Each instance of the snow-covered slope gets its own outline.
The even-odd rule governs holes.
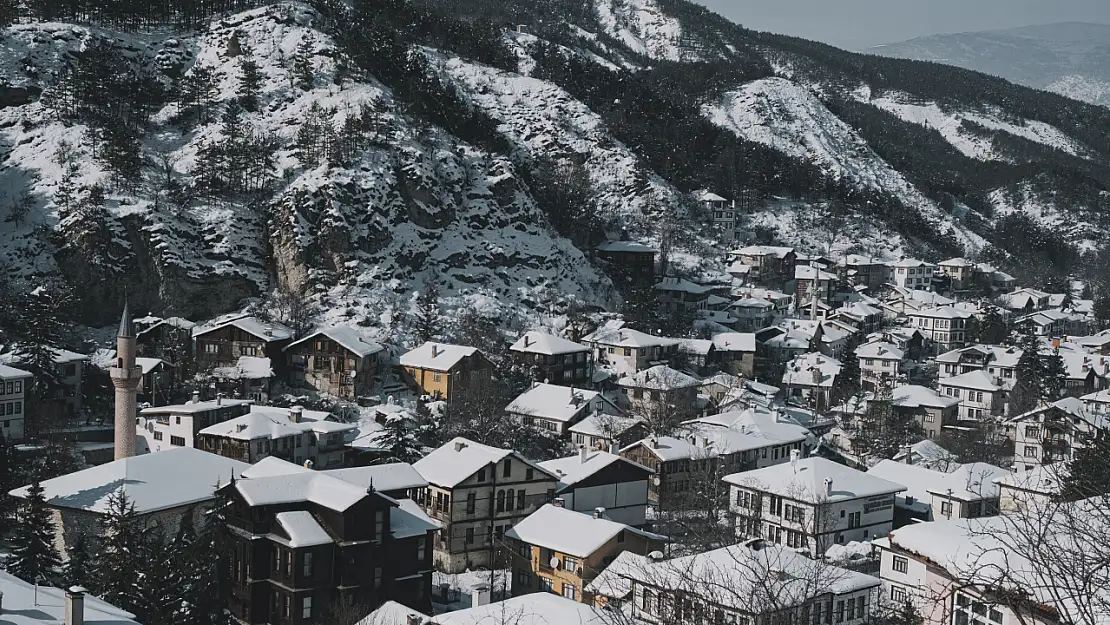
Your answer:
[[[768,146],[793,157],[814,163],[836,178],[844,179],[861,188],[871,189],[900,198],[908,207],[919,211],[937,225],[938,230],[949,229],[968,250],[979,250],[985,243],[979,236],[964,229],[915,188],[900,174],[875,153],[858,133],[828,110],[811,91],[782,77],[752,81],[737,90],[726,93],[718,101],[704,106],[704,112],[714,123],[731,130],[741,137]]]
[[[1073,98],[1097,104],[1110,105],[1110,25],[1070,22],[1001,30],[935,35],[874,47],[866,52],[886,56],[940,62],[999,76],[1020,84],[1052,91]]]
[[[0,228],[0,249],[28,279],[68,270],[58,262],[58,249],[50,234],[60,228],[56,192],[63,172],[54,155],[67,143],[79,152],[79,184],[104,183],[109,190],[106,207],[128,253],[118,287],[91,285],[106,305],[125,288],[138,306],[202,316],[229,309],[242,298],[283,284],[310,287],[332,317],[381,325],[384,335],[409,312],[409,295],[433,279],[449,301],[522,312],[572,297],[592,304],[605,304],[612,288],[579,251],[553,233],[508,159],[470,146],[434,127],[414,123],[397,109],[390,91],[370,76],[355,74],[341,81],[335,75],[340,54],[334,42],[317,28],[319,16],[303,5],[276,5],[226,17],[199,36],[158,39],[59,25],[22,26],[9,31],[7,59],[29,57],[38,78],[58,71],[67,50],[81,50],[92,36],[113,40],[143,62],[158,64],[166,49],[178,51],[179,69],[190,73],[198,64],[211,68],[216,76],[220,111],[236,96],[240,60],[229,45],[234,33],[243,47],[250,46],[264,76],[259,112],[242,115],[251,131],[279,138],[273,196],[267,203],[199,197],[183,207],[156,201],[154,179],[127,191],[111,183],[93,155],[96,148],[88,127],[55,122],[41,102],[0,110],[0,138],[7,147],[0,183],[12,188],[29,181],[35,208],[19,228]],[[143,143],[144,156],[167,164],[170,176],[186,186],[197,172],[198,154],[207,145],[225,140],[218,120],[185,130],[174,124],[176,102],[157,113]],[[366,147],[344,165],[305,163],[294,142],[303,124],[314,115],[336,127],[368,110],[378,124]],[[311,50],[312,88],[296,86],[290,61],[299,47]]]
[[[703,54],[684,33],[680,21],[666,14],[653,0],[594,0],[598,23],[606,34],[621,42],[631,50],[649,58],[676,61],[699,61]]]

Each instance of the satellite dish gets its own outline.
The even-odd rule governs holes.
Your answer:
[[[554,568],[558,568],[560,563],[559,558],[555,556],[553,556],[549,562],[550,567],[554,569]]]
[[[653,482],[655,486],[660,486],[661,482],[660,476],[656,476],[653,478]]]

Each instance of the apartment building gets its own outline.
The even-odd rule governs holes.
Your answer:
[[[207,427],[239,417],[250,412],[252,400],[227,399],[219,397],[211,401],[200,401],[195,392],[193,400],[184,404],[143,408],[136,419],[136,446],[139,453],[160,451],[176,447],[197,447],[196,442],[199,432]]]
[[[981,370],[976,370],[967,373],[940,379],[938,383],[938,390],[941,395],[959,399],[959,420],[976,421],[983,420],[989,417],[1004,415],[1006,411],[1008,392],[999,378]]]
[[[434,561],[437,568],[451,574],[479,567],[491,567],[504,561],[503,542],[505,532],[543,505],[553,499],[557,484],[557,476],[512,450],[494,448],[458,436],[412,465],[429,484],[419,501],[429,516],[442,524],[434,548]]]
[[[1110,421],[1106,415],[1089,412],[1081,399],[1066,397],[1047,406],[1040,407],[1012,418],[1005,424],[1012,431],[1015,445],[1014,461],[1016,470],[1030,470],[1040,465],[1070,461],[1076,449],[1084,446],[1088,440],[1098,432],[1110,430]]]
[[[196,448],[253,464],[272,456],[300,465],[304,464],[320,470],[346,467],[346,444],[352,440],[357,430],[357,425],[329,420],[330,413],[305,410],[301,407],[285,408],[251,405],[249,413],[204,428],[197,433]]]
[[[15,442],[23,440],[26,426],[26,398],[31,388],[33,375],[29,372],[5,365],[0,365],[0,435],[10,442]]]

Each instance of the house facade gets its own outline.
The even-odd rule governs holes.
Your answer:
[[[773,246],[750,246],[731,252],[730,256],[751,268],[748,277],[754,283],[779,288],[794,275],[794,268],[798,257],[793,248]]]
[[[358,425],[327,420],[329,413],[302,410],[299,406],[290,409],[267,406],[263,407],[251,405],[249,413],[199,430],[196,439],[196,447],[208,452],[254,464],[268,457],[276,457],[298,465],[303,465],[322,470],[346,467],[346,445],[353,437]]]
[[[630,241],[609,241],[598,246],[594,251],[599,259],[608,263],[626,280],[647,282],[651,281],[655,273],[655,258],[658,253],[658,249]]]
[[[184,404],[143,408],[136,419],[137,446],[140,451],[156,452],[177,447],[196,447],[197,434],[205,428],[247,414],[250,410],[251,401],[219,398],[212,401],[199,401],[194,394],[194,400]]]
[[[480,567],[491,567],[505,560],[503,540],[506,531],[554,497],[557,481],[555,476],[514,451],[487,446],[459,437],[440,447],[412,466],[429,482],[419,501],[428,515],[442,525],[434,546],[434,561],[437,568],[452,574]]]
[[[992,416],[1000,416],[1005,414],[1008,394],[1000,379],[982,370],[977,370],[972,372],[938,380],[938,390],[941,395],[959,399],[959,419],[969,421],[980,421]]]
[[[312,388],[320,392],[351,400],[370,392],[374,385],[375,376],[382,371],[383,366],[378,357],[383,350],[381,345],[364,337],[357,329],[346,326],[337,326],[316,331],[284,348],[289,370],[289,381],[295,385]]]
[[[1076,449],[1082,447],[1098,432],[1110,430],[1110,421],[1103,415],[1089,413],[1081,400],[1069,397],[1012,418],[1006,425],[1013,433],[1015,470],[1031,470],[1038,466],[1070,461]]]
[[[206,372],[217,367],[235,367],[242,356],[270,359],[273,364],[282,362],[282,348],[290,342],[293,337],[293,330],[278,323],[270,322],[248,315],[239,315],[215,320],[208,324],[195,326],[192,331],[197,372]]]
[[[26,418],[26,397],[32,384],[32,373],[5,365],[0,365],[0,435],[10,442],[22,441],[24,437]]]
[[[554,384],[575,385],[585,386],[589,383],[592,372],[591,348],[576,342],[536,331],[529,331],[509,347],[509,351],[516,364],[536,369],[536,382],[546,381]]]
[[[618,416],[624,413],[614,403],[599,392],[586,389],[542,383],[536,383],[532,388],[515,398],[505,409],[510,416],[526,425],[536,426],[560,435],[566,435],[571,427],[592,414]]]
[[[859,363],[862,385],[871,390],[892,386],[899,378],[901,374],[901,364],[905,356],[904,352],[895,345],[882,341],[878,341],[865,344],[857,348],[855,352]]]
[[[603,508],[608,519],[635,527],[643,527],[647,521],[648,491],[654,471],[644,466],[607,451],[593,450],[583,447],[577,455],[539,463],[541,467],[559,477],[555,495],[566,509],[586,514],[592,514],[599,508]]]
[[[905,259],[890,263],[889,281],[897,287],[913,290],[917,289],[928,290],[931,286],[936,267],[929,263],[914,259]]]
[[[478,349],[473,347],[427,342],[400,357],[400,364],[410,385],[421,392],[435,399],[450,402],[453,393],[457,399],[469,392],[485,388],[490,383],[492,374],[492,364]]]
[[[630,329],[622,328],[603,327],[583,338],[582,342],[593,349],[595,362],[599,365],[608,365],[619,375],[630,375],[659,364],[666,364],[678,354],[681,341],[665,337],[652,335]]]
[[[968,324],[974,315],[970,312],[949,306],[928,307],[906,312],[912,326],[918,329],[926,340],[932,343],[934,353],[941,353],[960,348],[966,345],[967,339]]]
[[[892,410],[896,415],[913,417],[928,439],[935,439],[946,425],[955,425],[959,419],[960,398],[951,396],[942,395],[930,388],[914,385],[901,385],[892,390]]]

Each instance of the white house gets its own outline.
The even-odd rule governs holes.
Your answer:
[[[619,375],[630,375],[647,368],[660,364],[665,364],[678,353],[680,340],[656,336],[630,329],[621,328],[603,327],[583,338],[582,342],[595,350],[595,361],[600,365],[609,365]]]
[[[344,423],[328,420],[329,413],[318,411],[306,411],[299,407],[289,408],[251,405],[249,413],[206,427],[197,433],[195,446],[202,450],[252,463],[271,456],[281,458],[298,465],[308,462],[310,466],[321,470],[339,468],[345,466],[346,444],[354,439],[358,426],[353,423]]]
[[[890,281],[897,286],[908,289],[915,289],[928,290],[931,286],[936,267],[932,264],[914,259],[905,259],[889,263],[890,268],[889,277]]]
[[[196,447],[196,438],[200,431],[210,426],[247,414],[250,410],[251,400],[227,399],[220,397],[212,401],[199,401],[194,393],[194,399],[184,404],[143,408],[136,420],[137,448],[141,454],[145,451],[155,452],[177,447]]]
[[[26,397],[32,383],[32,373],[5,365],[0,365],[0,435],[10,442],[20,441],[24,438],[25,425]]]
[[[920,331],[923,337],[932,343],[935,352],[942,352],[963,347],[967,341],[967,332],[970,321],[974,316],[971,312],[952,306],[942,306],[938,307],[928,307],[906,313],[912,325]]]
[[[976,344],[949,351],[941,354],[936,358],[938,374],[938,378],[942,379],[980,370],[1000,379],[1004,388],[1012,389],[1015,377],[1016,367],[1023,351],[1014,347]]]
[[[412,465],[429,484],[419,502],[424,506],[428,515],[444,525],[435,544],[433,559],[437,567],[449,573],[455,573],[482,566],[487,568],[493,566],[491,547],[499,543],[507,530],[554,497],[557,480],[555,475],[515,451],[483,445],[458,436]]]
[[[724,480],[730,487],[730,506],[736,518],[737,537],[762,537],[772,542],[822,555],[833,545],[866,540],[885,535],[893,528],[895,495],[906,490],[904,486],[819,457],[793,458],[787,463],[726,476]]]
[[[1007,392],[999,379],[982,370],[976,370],[970,372],[939,380],[938,387],[941,395],[960,399],[959,419],[969,421],[982,420],[991,416],[1005,415]]]
[[[152,525],[160,524],[169,537],[173,535],[186,514],[192,514],[195,527],[201,525],[214,500],[216,484],[226,484],[234,477],[238,479],[249,464],[191,448],[178,448],[162,452],[128,457],[41,482],[47,507],[51,509],[56,532],[55,545],[63,555],[81,535],[87,538],[102,535],[102,518],[110,512],[109,500],[114,495],[124,495],[134,507],[137,516]],[[11,491],[13,497],[26,498],[29,486]]]
[[[646,524],[648,500],[649,482],[654,474],[654,470],[612,453],[582,448],[579,453],[572,456],[538,463],[541,467],[557,476],[556,496],[562,499],[566,509],[591,514],[598,508],[604,508],[606,517],[616,522],[638,527]]]
[[[956,518],[974,518],[999,513],[999,488],[995,480],[1010,475],[1009,470],[984,463],[971,463],[958,465],[953,472],[936,471],[925,467],[888,460],[883,460],[868,469],[867,473],[905,486],[907,490],[896,495],[895,504],[901,526],[911,519],[926,521]]]
[[[633,416],[618,416],[598,413],[590,415],[568,428],[573,444],[594,449],[609,450],[622,447],[642,438],[646,433],[646,422],[641,418]]]
[[[1045,510],[1056,502],[1065,481],[1070,475],[1067,463],[1040,464],[1029,470],[1012,472],[994,480],[999,489],[999,505],[1001,513],[1012,513],[1022,511],[1034,511]]]
[[[1046,292],[1031,288],[1021,288],[1009,293],[1001,295],[999,299],[1007,309],[1019,313],[1027,313],[1043,309],[1048,307],[1050,302],[1050,294]]]
[[[737,330],[752,332],[768,327],[773,324],[777,316],[773,303],[767,300],[747,297],[737,300],[730,304],[728,310],[737,319],[735,326]]]
[[[1039,465],[1071,460],[1076,449],[1083,447],[1091,437],[1101,430],[1105,434],[1110,428],[1110,419],[1105,415],[1089,413],[1081,400],[1073,397],[1068,397],[1014,417],[1007,422],[1007,426],[1013,429],[1015,470],[1029,470]]]
[[[961,290],[969,287],[972,279],[976,273],[976,267],[975,263],[965,258],[959,257],[946,260],[939,263],[938,266],[941,272],[950,278],[951,282],[951,286],[953,290]]]
[[[905,357],[904,351],[889,342],[878,341],[864,344],[857,348],[855,352],[859,362],[861,377],[864,386],[869,387],[873,390],[885,385],[889,386],[894,384],[898,379],[901,373],[900,366]]]
[[[566,434],[570,427],[592,414],[621,415],[622,411],[600,392],[584,389],[537,382],[533,387],[515,398],[505,409],[512,417],[527,425],[534,425],[561,435]]]

